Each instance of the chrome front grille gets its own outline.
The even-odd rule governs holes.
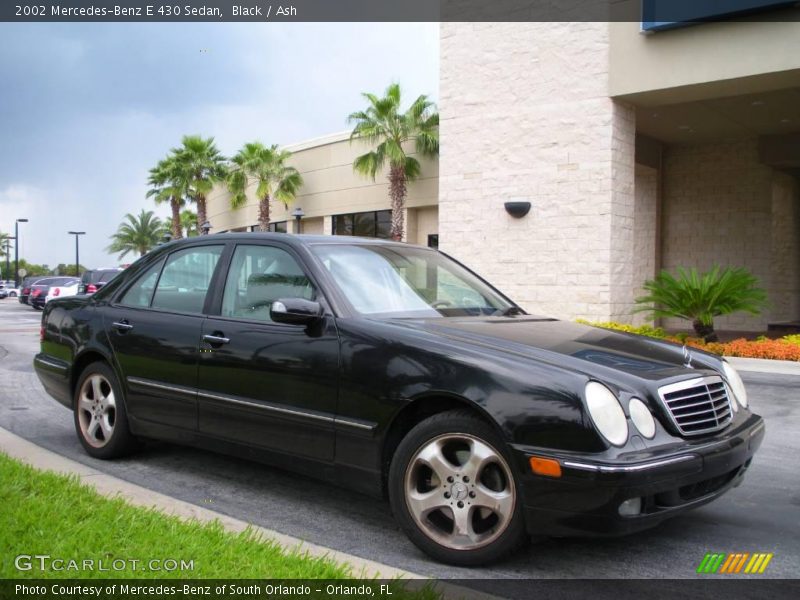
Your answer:
[[[659,388],[659,396],[678,431],[682,434],[688,436],[697,435],[717,431],[728,425],[732,418],[732,408],[726,385],[720,376],[712,376],[682,381]]]

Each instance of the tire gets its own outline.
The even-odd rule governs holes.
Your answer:
[[[74,422],[78,437],[85,450],[90,456],[100,459],[112,459],[128,455],[137,449],[138,445],[136,438],[130,433],[123,394],[115,374],[108,364],[103,362],[96,362],[87,366],[81,374],[74,392],[73,404]]]
[[[415,426],[400,443],[391,462],[388,486],[390,501],[396,520],[414,544],[437,561],[459,566],[476,566],[498,561],[521,547],[528,539],[524,522],[522,498],[517,486],[506,445],[488,424],[468,411],[454,410],[432,416]]]

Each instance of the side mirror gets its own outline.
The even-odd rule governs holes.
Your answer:
[[[270,317],[273,322],[298,325],[307,325],[319,319],[322,315],[322,307],[318,302],[297,298],[286,298],[274,301],[271,306],[270,311]]]

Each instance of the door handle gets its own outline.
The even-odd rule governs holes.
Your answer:
[[[203,335],[202,339],[206,342],[211,345],[217,345],[228,344],[230,341],[230,339],[221,335]]]
[[[125,333],[133,328],[133,325],[129,324],[127,320],[121,320],[123,321],[113,322],[112,327],[121,333]]]

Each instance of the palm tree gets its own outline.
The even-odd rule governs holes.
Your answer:
[[[407,183],[417,178],[420,172],[420,162],[407,154],[403,145],[413,141],[417,153],[423,156],[438,156],[439,146],[438,128],[439,118],[434,105],[426,95],[420,95],[405,112],[400,112],[401,92],[399,84],[390,84],[382,99],[371,93],[361,94],[369,103],[367,109],[349,114],[348,122],[355,124],[350,140],[361,139],[373,145],[377,144],[373,150],[356,158],[353,164],[354,171],[374,179],[388,162],[392,220],[391,236],[395,240],[401,240],[404,232],[404,221],[403,212],[407,190]]]
[[[214,183],[225,178],[227,171],[224,158],[215,145],[213,137],[203,139],[200,135],[183,136],[181,147],[173,149],[182,171],[188,183],[188,196],[197,206],[197,226],[199,231],[203,232],[202,225],[207,221],[206,206],[206,196],[211,190]]]
[[[188,209],[186,209],[181,211],[180,216],[180,223],[186,237],[194,237],[198,235],[197,222],[197,217],[196,213]]]
[[[148,183],[151,187],[147,193],[147,197],[153,197],[157,205],[168,201],[171,209],[171,233],[174,240],[182,237],[181,209],[185,203],[184,199],[189,191],[189,183],[187,175],[177,155],[173,154],[160,161],[150,172]]]
[[[270,203],[272,198],[281,201],[286,206],[294,200],[303,182],[301,175],[295,168],[285,164],[291,155],[288,151],[281,150],[275,145],[267,147],[259,142],[248,143],[232,158],[227,181],[228,187],[231,194],[231,207],[236,210],[246,202],[245,192],[251,178],[257,182],[256,194],[259,201],[259,214],[258,219],[259,231],[268,231],[270,222]]]
[[[714,317],[741,311],[757,314],[766,306],[766,292],[758,286],[758,280],[744,268],[723,268],[715,266],[709,271],[700,275],[695,267],[687,271],[682,268],[678,268],[676,277],[663,269],[653,280],[646,281],[643,287],[649,294],[635,299],[639,306],[633,312],[648,312],[651,318],[662,317],[676,317],[691,321],[695,332],[707,342],[714,342],[718,340],[714,327]]]
[[[138,252],[140,256],[148,252],[162,241],[168,230],[164,223],[150,211],[143,210],[136,216],[129,213],[125,215],[125,220],[120,224],[116,233],[111,236],[112,243],[107,247],[107,251],[114,253],[119,253],[119,257],[122,258],[131,252]]]
[[[11,235],[3,232],[0,232],[0,257],[4,257],[6,253],[6,245],[7,241],[10,241]]]

